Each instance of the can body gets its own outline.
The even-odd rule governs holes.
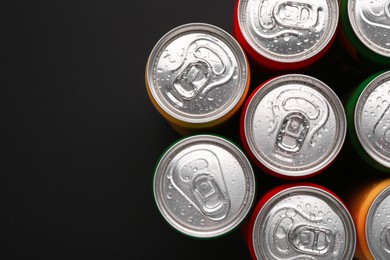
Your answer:
[[[288,74],[276,77],[264,82],[255,90],[251,94],[245,104],[242,112],[240,126],[242,143],[248,154],[257,165],[264,171],[279,178],[290,179],[300,179],[309,177],[321,172],[331,164],[340,152],[346,136],[346,118],[343,106],[335,93],[325,84],[319,80],[310,76],[299,74]]]
[[[342,201],[331,191],[319,185],[311,183],[297,183],[277,186],[261,196],[250,217],[248,227],[248,246],[253,259],[344,259],[353,259],[356,243],[356,234],[352,217]]]
[[[387,172],[390,171],[390,138],[388,135],[390,128],[389,105],[390,99],[388,96],[390,89],[390,71],[380,71],[368,77],[358,85],[348,98],[346,105],[346,111],[348,123],[348,136],[353,146],[358,153],[369,165],[378,170]]]
[[[229,34],[223,30],[213,25],[201,23],[192,23],[183,25],[173,29],[162,37],[153,48],[148,59],[145,72],[146,87],[150,100],[158,111],[173,127],[179,134],[186,135],[201,130],[208,130],[218,126],[225,122],[236,113],[241,106],[248,92],[250,77],[249,65],[244,52],[236,40]]]
[[[337,0],[290,1],[288,0],[237,0],[236,3],[233,17],[234,27],[234,35],[254,62],[262,67],[272,70],[281,71],[288,71],[302,69],[311,65],[325,54],[334,41],[338,29],[339,9]]]
[[[349,192],[350,196],[345,200],[353,218],[355,224],[357,236],[356,252],[355,256],[360,260],[386,259],[390,259],[390,246],[389,242],[390,226],[390,179],[371,179],[371,180],[360,186],[354,188],[353,192]]]
[[[379,68],[390,64],[390,43],[388,35],[390,34],[389,6],[386,0],[375,1],[357,0],[340,0],[340,30],[339,37],[342,44],[351,56],[362,65],[371,68],[375,67]]]
[[[253,171],[247,158],[236,145],[224,138],[211,135],[195,135],[182,139],[172,145],[163,155],[157,165],[154,176],[153,188],[155,200],[159,211],[168,223],[176,230],[188,236],[199,238],[214,238],[227,234],[239,225],[249,212],[252,206],[255,194],[255,183]]]

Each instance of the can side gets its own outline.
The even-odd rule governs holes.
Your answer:
[[[361,259],[374,259],[371,254],[368,245],[366,238],[366,225],[367,215],[370,208],[372,204],[375,199],[386,187],[390,186],[390,179],[372,179],[362,184],[358,187],[354,187],[353,192],[349,193],[351,195],[347,197],[346,196],[345,201],[350,212],[355,224],[357,239],[355,254],[355,257],[360,260]]]

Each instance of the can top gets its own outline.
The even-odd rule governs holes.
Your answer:
[[[255,183],[253,170],[248,160],[238,147],[224,138],[211,135],[196,135],[181,140],[173,145],[162,157],[157,166],[154,178],[154,194],[157,205],[164,218],[177,230],[189,236],[200,238],[210,238],[224,235],[238,226],[248,213],[253,203],[255,194]]]
[[[316,55],[328,45],[335,34],[337,29],[339,17],[339,8],[337,0],[301,0],[297,1],[285,0],[240,0],[238,8],[238,21],[241,32],[248,43],[257,53],[271,60],[286,63],[292,63],[306,60]]]
[[[375,259],[389,259],[390,255],[390,193],[390,187],[387,187],[377,196],[371,205],[366,218],[366,224],[365,228],[366,236],[366,240],[369,247],[370,252]]]
[[[273,259],[277,260],[288,259],[353,259],[356,243],[356,235],[353,221],[349,213],[342,203],[334,196],[330,193],[322,189],[315,187],[300,185],[285,189],[277,193],[267,201],[257,214],[254,225],[252,236],[255,253],[258,259]]]
[[[386,57],[390,57],[390,40],[389,36],[390,24],[390,6],[387,0],[368,1],[366,0],[349,0],[347,9],[348,11],[348,15],[351,26],[356,35],[363,44],[369,49],[378,54]]]
[[[354,119],[355,128],[358,139],[365,150],[375,161],[388,168],[390,167],[390,96],[390,71],[387,71],[380,74],[367,84],[360,95],[355,108]]]
[[[250,100],[244,115],[244,129],[246,141],[251,151],[258,161],[267,168],[280,175],[290,177],[305,177],[319,172],[327,167],[339,153],[345,140],[346,130],[346,118],[343,106],[336,94],[325,84],[319,80],[310,76],[298,74],[287,74],[275,78],[265,83],[258,88]]]
[[[201,23],[192,23],[179,26],[170,31],[161,38],[154,47],[148,59],[146,67],[146,83],[152,97],[158,106],[170,117],[186,123],[207,123],[217,120],[229,113],[239,102],[246,90],[249,80],[249,67],[244,53],[240,46],[232,36],[220,28],[209,24]]]

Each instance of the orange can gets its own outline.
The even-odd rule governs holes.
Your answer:
[[[210,130],[224,123],[236,113],[243,103],[249,89],[250,75],[249,65],[245,53],[238,43],[229,33],[218,27],[203,23],[192,23],[182,25],[170,31],[161,38],[154,47],[148,59],[145,74],[146,87],[150,100],[158,111],[172,126],[179,134],[184,135],[191,134],[198,131]]]

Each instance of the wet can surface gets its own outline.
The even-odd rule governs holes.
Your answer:
[[[349,212],[340,199],[333,193],[324,187],[310,183],[298,183],[294,184],[285,184],[272,189],[262,196],[251,214],[248,226],[248,245],[253,259],[273,259],[277,260],[288,259],[353,259],[356,243],[356,234],[353,220]]]
[[[249,64],[241,47],[233,37],[223,30],[213,25],[201,23],[190,23],[175,28],[163,36],[154,47],[148,59],[145,74],[146,88],[151,101],[156,108],[180,134],[186,135],[197,130],[209,129],[221,124],[230,118],[241,106],[248,92],[250,77]]]
[[[359,85],[353,92],[348,99],[346,105],[346,110],[348,121],[348,135],[354,148],[359,154],[368,164],[381,171],[390,171],[390,104],[390,71],[381,71],[370,76]]]
[[[237,0],[234,12],[234,34],[237,39],[251,58],[262,67],[278,71],[283,70],[294,70],[308,67],[325,54],[333,42],[337,34],[339,17],[339,8],[337,0],[301,0],[297,1],[283,0]]]
[[[340,22],[341,26],[340,31],[340,38],[342,43],[348,52],[358,61],[364,65],[372,66],[374,65],[381,66],[390,64],[390,6],[388,0],[377,0],[373,1],[361,0],[340,0]]]
[[[153,186],[156,203],[163,217],[176,230],[188,236],[199,238],[214,238],[228,233],[237,227],[247,215],[252,206],[255,194],[255,181],[253,171],[247,158],[236,145],[224,138],[211,135],[195,135],[180,140],[169,148],[163,155],[156,167]]]
[[[280,178],[293,179],[310,177],[322,171],[332,163],[339,153],[343,145],[346,134],[346,118],[343,106],[336,94],[325,84],[319,80],[310,76],[299,74],[287,74],[269,80],[260,85],[251,95],[247,101],[242,112],[240,126],[242,143],[248,154],[258,166],[266,172]]]
[[[390,179],[375,180],[371,178],[368,182],[355,188],[346,201],[356,226],[357,238],[356,257],[360,260],[368,259],[371,260],[375,259],[382,260],[390,259]]]

